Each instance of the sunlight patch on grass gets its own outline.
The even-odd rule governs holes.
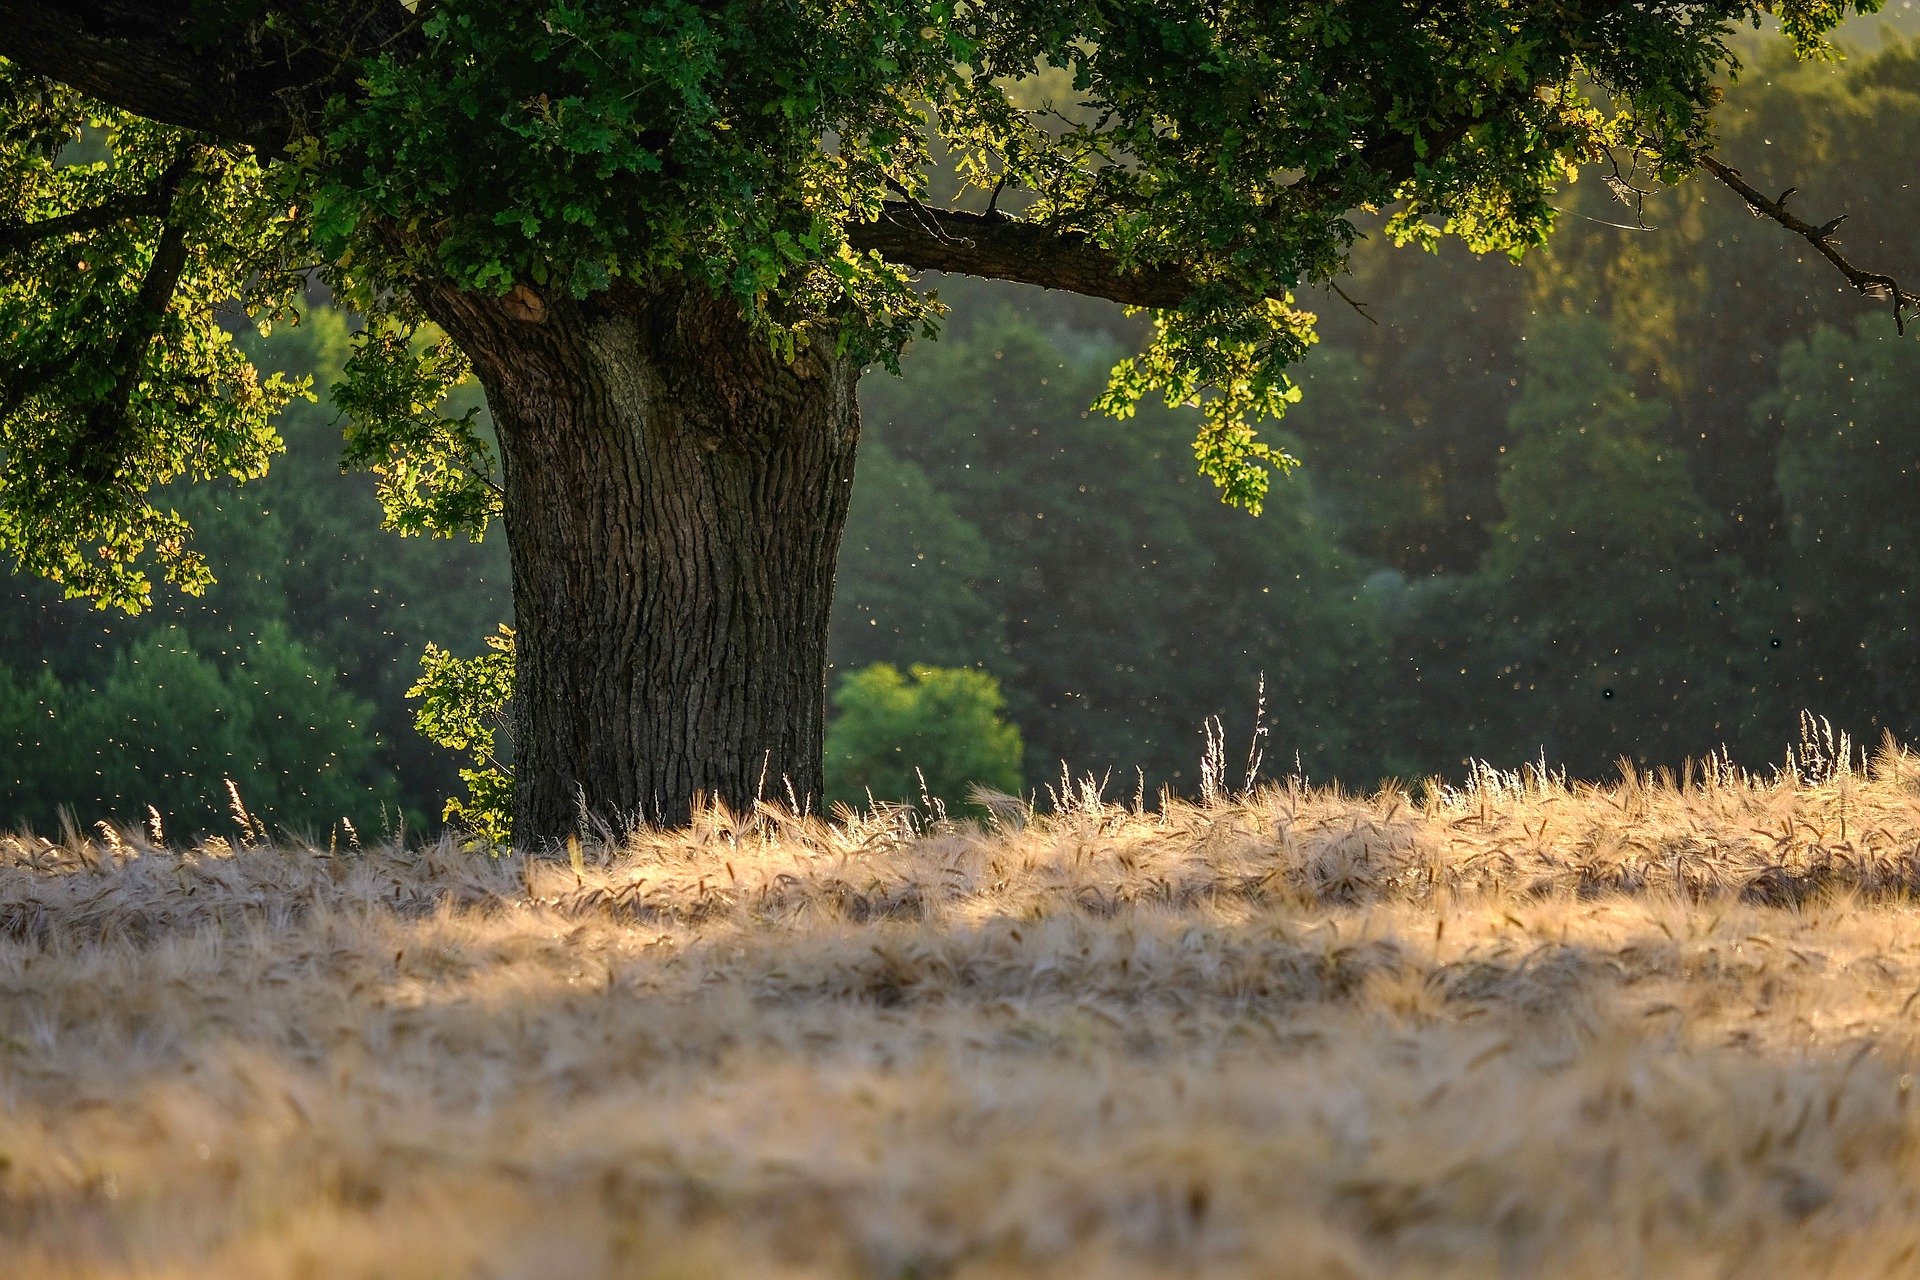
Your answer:
[[[1920,1266],[1920,905],[1920,762],[1889,748],[1872,767],[1760,780],[1723,769],[1685,783],[1634,775],[1606,788],[1490,771],[1463,790],[1358,797],[1288,785],[1158,814],[1081,799],[1065,811],[925,829],[892,812],[838,826],[766,812],[584,849],[580,861],[477,857],[455,848],[154,847],[138,837],[0,840],[0,1273],[12,1277],[1130,1276],[1867,1275]]]

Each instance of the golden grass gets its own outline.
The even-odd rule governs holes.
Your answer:
[[[586,851],[582,865],[426,849],[196,848],[0,840],[0,1277],[47,1277],[1327,1276],[1859,1276],[1920,1274],[1920,761],[1891,752],[1815,786],[1717,773],[1688,787],[1636,777],[1604,789],[1495,777],[1421,801],[1286,789],[1155,816],[1092,803],[990,832],[966,826],[916,834],[886,817],[840,829],[768,815]]]

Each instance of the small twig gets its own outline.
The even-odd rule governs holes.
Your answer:
[[[1328,287],[1336,294],[1350,307],[1370,323],[1377,326],[1379,322],[1368,310],[1368,304],[1359,302],[1346,293],[1337,281],[1329,280]]]
[[[1854,267],[1834,246],[1833,235],[1847,215],[1842,215],[1817,226],[1798,217],[1787,209],[1786,202],[1796,189],[1790,187],[1775,199],[1770,199],[1744,179],[1738,171],[1725,165],[1709,154],[1701,157],[1701,167],[1739,194],[1756,214],[1767,217],[1804,238],[1845,277],[1861,296],[1877,300],[1890,298],[1897,332],[1904,333],[1904,311],[1910,307],[1920,307],[1920,296],[1905,291],[1892,276]]]
[[[1618,157],[1610,148],[1607,152],[1611,173],[1606,181],[1610,191],[1619,200],[1634,210],[1636,227],[1627,229],[1652,230],[1645,221],[1645,201],[1652,192],[1638,186],[1621,171]],[[1636,171],[1638,160],[1637,154],[1635,159]],[[1602,220],[1588,219],[1597,222]]]
[[[1635,224],[1621,223],[1593,217],[1575,210],[1561,208],[1557,206],[1551,206],[1556,214],[1567,216],[1573,216],[1597,225],[1615,229],[1647,233],[1653,232],[1658,229],[1642,222]]]
[[[946,233],[929,214],[923,205],[911,192],[895,179],[888,175],[885,179],[886,184],[901,198],[922,228],[937,239],[949,243],[961,243]]]

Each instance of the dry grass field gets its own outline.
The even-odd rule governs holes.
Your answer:
[[[898,814],[838,828],[766,813],[551,860],[489,859],[452,848],[148,847],[134,840],[0,840],[0,1277],[877,1277],[1908,1276],[1920,1262],[1920,760],[1885,749],[1869,770],[1758,780],[1727,772],[1593,788],[1488,774],[1464,791],[1359,798],[1287,786],[1157,815],[1078,797],[1061,812],[915,832]]]

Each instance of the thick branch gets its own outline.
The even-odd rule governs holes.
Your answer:
[[[328,5],[231,6],[232,12],[216,16],[203,0],[7,0],[0,28],[0,55],[25,71],[67,84],[98,100],[140,116],[253,147],[270,156],[282,153],[302,120],[331,94],[349,86],[355,58],[415,31],[418,19],[397,0],[340,0]]]
[[[998,216],[939,209],[889,200],[879,221],[848,226],[848,239],[857,249],[878,251],[886,259],[914,269],[971,274],[1107,298],[1124,304],[1151,307],[1177,307],[1199,284],[1188,272],[1162,267],[1124,270],[1116,256],[1079,232],[1056,232],[1038,224]]]
[[[914,269],[962,273],[1060,289],[1134,306],[1166,308],[1179,306],[1202,285],[1202,279],[1187,269],[1168,266],[1124,267],[1119,256],[1100,246],[1082,232],[1060,231],[1003,216],[930,208],[910,200],[887,201],[880,220],[847,227],[848,240],[856,249],[877,251],[889,260]],[[1338,167],[1292,184],[1267,215],[1277,219],[1310,207],[1342,211],[1365,197],[1355,193],[1371,174],[1396,178],[1410,172],[1423,157],[1436,157],[1460,143],[1495,107],[1460,120],[1428,137],[1424,153],[1411,138],[1398,136],[1371,141]]]
[[[1905,291],[1892,276],[1856,268],[1834,246],[1833,234],[1846,215],[1816,226],[1788,211],[1786,203],[1795,190],[1790,188],[1776,199],[1769,198],[1743,178],[1738,172],[1709,155],[1702,157],[1701,166],[1741,196],[1756,214],[1767,217],[1804,238],[1846,278],[1862,296],[1878,300],[1890,300],[1897,331],[1904,333],[1904,311],[1909,307],[1920,307],[1920,296]]]
[[[95,231],[129,219],[159,216],[166,212],[167,198],[157,183],[152,189],[124,194],[91,207],[33,222],[0,223],[0,257],[45,240],[64,235]]]
[[[92,407],[77,442],[78,468],[93,483],[104,483],[111,478],[119,459],[132,397],[140,382],[146,352],[164,319],[189,258],[184,224],[170,217],[182,185],[191,171],[200,149],[190,148],[168,167],[156,187],[165,221],[152,258],[109,362],[116,379],[103,398]]]

